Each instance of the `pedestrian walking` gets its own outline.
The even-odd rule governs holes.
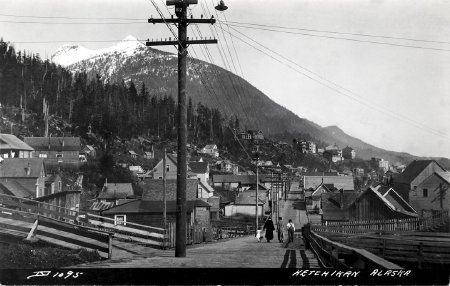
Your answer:
[[[278,239],[281,244],[284,240],[284,232],[283,234],[284,228],[284,224],[282,220],[282,217],[280,217],[278,218],[277,227]]]
[[[275,230],[273,222],[270,216],[265,222],[263,229],[264,230],[266,230],[265,237],[268,243],[269,242],[273,239],[273,231]]]
[[[289,219],[289,223],[287,224],[288,236],[288,242],[293,242],[294,240],[295,225],[293,224],[291,219]]]

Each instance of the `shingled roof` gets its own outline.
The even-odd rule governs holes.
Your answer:
[[[342,189],[347,191],[351,191],[354,190],[354,183],[353,176],[304,176],[304,182],[303,186],[305,190],[311,189],[309,188],[315,189],[321,184],[333,184],[336,189]]]
[[[35,149],[37,151],[46,151],[50,150],[55,151],[81,151],[81,144],[80,137],[25,137],[24,142]]]
[[[322,204],[323,220],[342,221],[349,220],[349,216],[348,207],[359,197],[360,193],[352,192],[339,192],[335,193],[322,193]],[[341,210],[341,195],[343,200],[343,207]]]
[[[35,150],[33,148],[15,136],[10,134],[0,134],[0,150],[16,150],[31,151]]]
[[[0,166],[0,178],[38,178],[40,175],[42,169],[44,168],[43,159],[37,158],[5,158]],[[26,172],[29,167],[29,174]]]
[[[189,165],[190,170],[194,173],[199,174],[203,174],[208,172],[208,162],[190,162]]]
[[[135,198],[134,192],[131,183],[108,183],[103,186],[102,192],[98,195],[97,199],[118,199]]]
[[[30,184],[21,184],[20,180],[8,179],[10,180],[6,180],[0,181],[0,193],[5,193],[3,194],[11,195],[22,198],[34,198],[35,196],[35,187],[31,189],[29,187]]]
[[[131,214],[129,213],[138,214],[146,214],[163,213],[163,205],[162,201],[153,201],[137,200],[131,202],[116,206],[109,209],[103,212],[103,214],[115,214],[119,213],[124,214]],[[212,207],[208,203],[198,199],[199,200],[187,201],[186,204],[187,208],[187,212],[192,212],[195,207]],[[166,209],[167,213],[176,213],[176,201],[166,201]]]
[[[394,183],[405,183],[409,184],[430,164],[434,162],[436,164],[443,170],[441,171],[445,171],[445,169],[441,166],[434,160],[415,160],[409,164],[402,173],[398,175],[395,179]]]

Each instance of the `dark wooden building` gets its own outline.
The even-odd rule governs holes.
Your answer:
[[[142,187],[143,191],[142,198],[121,204],[102,212],[103,215],[113,218],[117,221],[131,222],[146,225],[157,227],[163,227],[163,180],[157,179],[151,179],[143,182]],[[187,179],[186,197],[187,203],[187,223],[191,225],[196,225],[204,227],[209,226],[211,217],[210,213],[211,205],[198,197],[198,179]],[[167,223],[175,222],[176,214],[176,180],[171,179],[166,181],[167,219]]]
[[[81,144],[80,137],[25,137],[24,142],[35,149],[32,153],[33,158],[43,158],[46,165],[57,165],[61,164],[66,165],[73,165],[77,166],[80,162],[80,153],[82,149]]]
[[[379,185],[375,187],[370,187],[359,196],[349,207],[349,211],[350,219],[359,221],[364,220],[378,220],[399,219],[403,219],[417,217],[417,212],[391,187],[383,185]]]

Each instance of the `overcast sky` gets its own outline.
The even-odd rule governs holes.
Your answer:
[[[227,40],[231,53],[236,49],[244,78],[276,102],[286,107],[301,117],[311,120],[322,126],[337,125],[347,133],[379,147],[396,151],[403,151],[422,156],[450,156],[450,1],[376,0],[331,1],[309,0],[226,0],[227,11],[215,18],[236,22],[305,29],[305,30],[284,29],[285,33],[239,27],[233,27],[246,36],[230,28],[230,32],[256,46],[252,39],[263,45],[259,49],[269,48],[283,57],[273,54],[282,64],[235,38]],[[49,57],[62,43],[76,43],[80,41],[105,40],[118,41],[131,34],[139,39],[170,37],[170,33],[165,25],[145,23],[148,16],[159,17],[151,0],[120,1],[116,0],[65,1],[47,0],[0,0],[0,35],[7,41],[16,42],[15,47],[40,53],[43,58]],[[3,16],[8,14],[23,16],[106,18],[125,18],[142,19],[144,23],[123,24],[86,24],[80,25],[7,23],[2,21],[31,22],[97,22],[115,23],[122,22],[133,22],[112,19],[103,21],[45,18],[24,18]],[[199,5],[190,6],[195,17],[204,14],[201,3],[211,11],[216,0],[199,0]],[[79,45],[92,49],[110,46],[112,42],[84,42]],[[212,45],[208,47],[214,56],[215,63],[224,66],[218,53],[218,46]],[[165,0],[153,0],[167,16]],[[204,24],[201,33],[209,37],[213,32]],[[62,41],[57,43],[18,43],[28,41]],[[400,40],[387,37],[415,39],[425,41]],[[378,37],[358,36],[349,34],[360,34],[382,36]],[[228,53],[221,33],[219,40]],[[204,60],[197,46],[194,51]],[[252,26],[267,29],[281,29],[272,27]],[[314,32],[310,30],[335,32],[339,33]],[[164,50],[174,52],[174,48],[170,47]],[[315,73],[310,73],[300,68],[305,68]]]

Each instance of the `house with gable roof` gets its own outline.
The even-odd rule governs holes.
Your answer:
[[[412,194],[412,193],[417,191],[418,186],[427,178],[436,172],[446,172],[446,170],[438,163],[434,160],[415,160],[409,164],[402,173],[398,174],[393,180],[394,188],[408,203]]]
[[[317,210],[317,211],[321,212],[322,205],[321,200],[322,202],[322,194],[325,193],[332,193],[334,189],[334,188],[333,184],[326,184],[322,183],[314,189],[307,197],[305,194],[306,204],[306,210],[309,211]]]
[[[80,163],[80,153],[82,149],[80,137],[25,137],[24,142],[33,148],[32,157],[35,158],[39,158],[43,159],[46,164],[56,165],[59,164],[72,164],[76,165]]]
[[[113,207],[103,212],[104,215],[125,223],[130,222],[152,226],[162,227],[163,207],[163,180],[157,179],[151,179],[143,182],[142,186],[143,190],[143,194],[141,199],[133,200]],[[194,224],[206,227],[209,226],[211,217],[210,212],[211,205],[198,197],[198,188],[199,180],[195,178],[193,179],[187,179],[186,186],[186,199],[187,223],[192,225]],[[176,179],[168,179],[166,182],[166,204],[167,222],[176,222],[176,194],[177,184]]]
[[[42,159],[34,158],[6,158],[0,165],[0,193],[19,197],[32,199],[46,195],[45,192],[45,178],[46,174],[44,164]]]
[[[199,161],[197,162],[189,162],[188,167],[189,165],[190,172],[203,182],[206,183],[208,183],[210,178],[209,175],[210,170],[208,162]]]
[[[135,194],[131,183],[109,183],[106,181],[101,191],[97,197],[95,202],[91,205],[90,210],[98,212],[101,212],[110,208],[114,206],[119,205],[126,202],[134,200],[137,198]]]
[[[421,216],[428,215],[433,213],[433,211],[437,211],[448,210],[450,205],[450,172],[435,172],[425,179],[418,185],[416,189],[410,192],[409,202],[417,211]]]
[[[0,134],[0,157],[5,158],[31,158],[34,150],[33,148],[15,136],[10,134]]]
[[[215,158],[219,157],[219,153],[218,148],[216,144],[209,144],[207,145],[201,149],[199,153],[200,153],[204,154],[209,155]]]
[[[395,191],[392,187],[380,184],[374,187],[370,187],[359,196],[349,207],[349,212],[351,220],[378,220],[399,219],[403,219],[417,217],[418,215],[415,209]]]
[[[361,193],[353,192],[346,192],[342,191],[336,192],[326,193],[322,193],[321,197],[322,211],[322,221],[348,221],[352,218],[349,212],[349,207],[358,197]]]

